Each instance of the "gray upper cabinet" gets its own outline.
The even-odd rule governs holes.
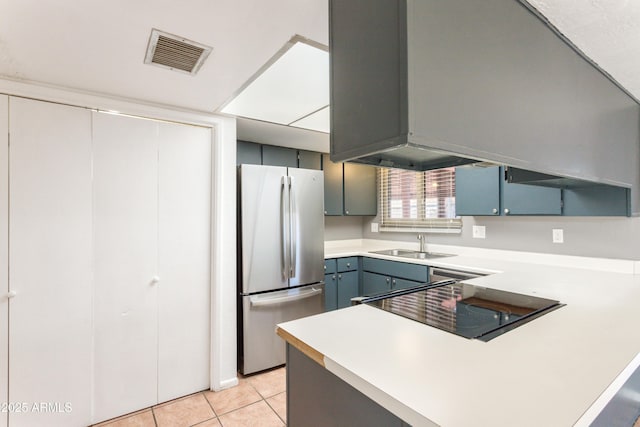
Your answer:
[[[324,187],[324,201],[325,215],[335,216],[339,216],[343,215],[343,202],[344,198],[343,187],[343,168],[341,163],[334,163],[330,161],[328,155],[323,155]]]
[[[244,164],[262,164],[262,149],[261,145],[256,143],[244,141],[237,141],[237,150],[236,163],[237,165]]]
[[[262,165],[278,166],[298,168],[298,157],[297,150],[289,148],[266,145],[262,146]]]
[[[468,216],[493,215],[499,215],[501,211],[500,190],[499,186],[500,176],[500,167],[473,168],[456,168],[455,175],[456,201],[456,214]]]
[[[376,169],[368,166],[346,163],[337,163],[331,162],[328,155],[323,155],[324,184],[325,192],[325,215],[338,216],[342,215],[365,216],[375,216],[377,212],[376,185]]]
[[[334,161],[354,161],[377,165],[426,170],[447,165],[459,165],[472,159],[487,160],[528,170],[623,187],[632,187],[640,181],[639,108],[638,103],[577,52],[522,2],[515,0],[330,0],[331,104],[331,156]]]
[[[302,150],[300,150],[298,154],[298,167],[301,168],[318,170],[322,170],[322,157],[321,153]]]
[[[512,183],[506,182],[503,167],[493,166],[495,167],[464,167],[456,169],[456,214],[473,216],[488,215],[562,215],[562,190],[558,188],[546,187]]]
[[[370,166],[347,163],[343,163],[344,173],[344,211],[345,215],[377,215],[376,185],[376,168]]]

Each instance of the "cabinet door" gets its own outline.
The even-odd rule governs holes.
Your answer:
[[[323,158],[324,184],[324,197],[325,215],[339,216],[343,214],[343,163],[332,163],[328,155],[324,153]]]
[[[95,422],[157,404],[158,346],[158,285],[152,279],[158,275],[158,149],[157,142],[158,122],[100,113],[93,113],[94,187],[94,307],[95,353],[94,406]]]
[[[210,322],[210,253],[211,161],[211,129],[172,123],[159,123],[158,158],[158,262],[159,266],[158,303],[158,401],[162,402],[192,393],[209,387]]]
[[[266,145],[262,146],[262,164],[264,165],[289,167],[296,168],[298,167],[297,150],[289,148]]]
[[[344,215],[366,215],[373,216],[377,215],[376,180],[376,167],[350,163],[344,163]]]
[[[500,201],[500,192],[501,168],[496,166],[487,168],[473,167],[459,167],[455,169],[456,209],[456,215],[465,216],[500,215],[501,210]]]
[[[8,242],[8,219],[9,179],[8,146],[8,97],[5,95],[0,95],[0,242]],[[0,247],[0,384],[8,384],[8,311],[9,299],[2,297],[9,292],[8,275],[8,245],[3,243]],[[0,402],[8,402],[8,389],[5,385],[0,388]],[[6,414],[0,414],[0,427],[7,427],[7,418]]]
[[[502,200],[503,214],[508,215],[560,215],[562,211],[561,189],[557,188],[545,187],[533,185],[517,184],[504,182],[502,192]]]
[[[322,170],[322,158],[321,153],[302,150],[300,150],[298,154],[298,167],[307,169]]]
[[[359,295],[358,286],[358,271],[351,271],[350,272],[338,273],[338,287],[337,308],[342,308],[347,307],[351,305],[351,298],[355,297]]]
[[[258,165],[262,164],[262,148],[260,144],[250,142],[242,141],[237,141],[236,150],[236,165],[247,164],[256,164]]]
[[[92,312],[92,243],[92,210],[91,115],[90,110],[12,97],[10,101],[10,176],[9,285],[16,295],[10,302],[9,360],[9,402],[26,402],[30,404],[40,402],[69,402],[72,411],[58,413],[29,411],[25,413],[9,413],[9,424],[16,426],[62,426],[91,424]]]
[[[398,278],[392,278],[392,288],[393,290],[400,289],[406,289],[411,288],[425,284],[427,282],[419,282]]]
[[[385,292],[391,290],[391,278],[388,276],[368,272],[364,271],[363,274],[363,281],[362,285],[363,289],[363,295],[369,296]]]
[[[330,311],[334,310],[338,308],[338,297],[337,278],[337,274],[325,274],[325,311]]]

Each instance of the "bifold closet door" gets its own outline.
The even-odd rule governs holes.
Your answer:
[[[159,280],[158,293],[159,297],[158,400],[162,402],[201,390],[209,388],[210,322],[210,250],[211,182],[211,129],[171,123],[160,123],[159,132]]]
[[[8,151],[8,97],[5,95],[0,95],[0,402],[8,402],[8,308],[9,304],[8,265],[8,181],[9,176]],[[6,427],[8,420],[8,413],[4,413],[0,412],[0,427]]]
[[[21,403],[21,412],[10,411],[9,426],[85,426],[91,422],[91,339],[92,263],[91,112],[85,109],[12,97],[9,102],[10,121],[9,277],[10,291],[16,294],[9,301],[9,402]]]
[[[158,151],[157,144],[158,122],[150,120],[93,112],[94,171],[94,276],[95,292],[94,301],[95,359],[94,400],[95,422],[100,421],[157,404],[158,305],[157,290],[159,285],[155,279],[158,274],[157,258],[158,224]]]

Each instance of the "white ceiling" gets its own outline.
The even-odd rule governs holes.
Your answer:
[[[211,112],[215,110],[235,92],[293,36],[297,34],[328,45],[328,15],[327,0],[115,0],[0,0],[0,75],[88,91]],[[213,47],[213,51],[197,75],[192,76],[144,64],[144,57],[152,27]]]
[[[296,33],[323,44],[328,44],[328,13],[327,0],[132,0],[0,0],[0,76],[49,84],[103,94],[209,112],[215,111],[226,101]],[[640,98],[640,0],[528,0],[582,50],[638,98]],[[143,64],[147,43],[152,27],[211,46],[215,49],[198,74],[193,76]]]

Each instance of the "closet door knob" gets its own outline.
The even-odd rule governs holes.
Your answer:
[[[16,291],[12,291],[14,290],[7,292],[7,299],[11,299],[15,297],[17,295]]]
[[[153,276],[150,283],[152,284],[150,285],[155,285],[159,283],[160,279],[158,276]]]

